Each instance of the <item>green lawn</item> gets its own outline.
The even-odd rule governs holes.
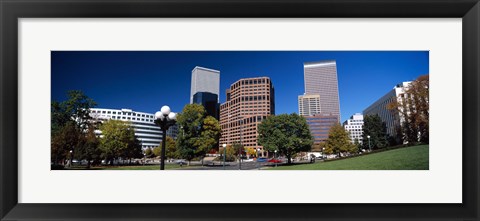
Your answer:
[[[410,147],[402,148],[355,157],[327,162],[318,162],[313,164],[293,165],[287,165],[268,169],[285,170],[429,170],[429,145],[419,145]]]

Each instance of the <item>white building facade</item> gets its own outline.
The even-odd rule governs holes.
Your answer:
[[[349,118],[351,119],[346,120],[343,124],[344,128],[349,134],[350,139],[353,144],[357,139],[359,143],[363,143],[363,124],[364,126],[363,115],[360,113],[356,113]]]
[[[378,114],[382,121],[386,123],[387,130],[387,134],[393,137],[397,137],[397,131],[403,121],[403,120],[398,111],[393,111],[388,109],[389,104],[395,101],[402,101],[405,95],[405,91],[411,83],[410,81],[408,82],[402,82],[401,84],[397,84],[393,89],[372,104],[363,111],[363,116]]]
[[[212,69],[196,66],[192,71],[191,86],[190,103],[193,104],[193,96],[198,92],[206,92],[211,93],[217,95],[219,103],[219,98],[220,76],[220,71]]]
[[[93,119],[97,121],[104,122],[108,120],[118,120],[130,122],[134,129],[136,138],[140,141],[143,149],[152,148],[156,147],[160,145],[162,141],[162,132],[159,126],[154,123],[155,118],[154,114],[134,111],[130,109],[116,109],[94,108],[90,108],[90,115]],[[101,130],[95,131],[97,135],[101,136]],[[168,130],[167,133],[168,136]]]

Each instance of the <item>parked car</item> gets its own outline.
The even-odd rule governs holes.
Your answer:
[[[176,164],[185,165],[187,164],[186,160],[182,159],[177,160],[175,162]]]
[[[257,158],[257,162],[266,162],[269,160],[267,158],[261,157],[262,158]]]
[[[278,159],[273,158],[269,160],[268,161],[268,162],[273,163],[282,163],[282,161]]]

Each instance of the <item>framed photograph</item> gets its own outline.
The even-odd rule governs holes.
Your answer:
[[[478,174],[479,170],[478,132],[479,38],[480,6],[477,0],[459,1],[303,1],[162,1],[99,1],[79,0],[39,1],[1,1],[1,71],[0,80],[1,220],[92,220],[115,219],[138,220],[230,220],[236,219],[255,220],[370,220],[479,220]]]

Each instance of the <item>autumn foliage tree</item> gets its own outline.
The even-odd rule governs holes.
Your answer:
[[[224,147],[220,147],[219,150],[220,158],[218,159],[223,160],[224,155],[225,153],[225,161],[230,162],[232,162],[236,160],[237,159],[236,156],[238,153],[232,145],[227,145],[225,148],[227,149],[224,149]]]
[[[404,141],[408,142],[410,144],[414,144],[419,142],[424,143],[429,143],[429,74],[418,77],[416,80],[411,82],[402,95],[388,105],[388,109],[399,115],[402,123],[400,128],[399,128]]]
[[[166,138],[166,158],[173,159],[177,158],[178,156],[178,154],[175,141],[172,137],[168,136]],[[158,157],[159,156],[161,155],[161,146],[158,146],[153,149],[153,154]]]
[[[357,146],[351,143],[348,132],[338,123],[337,123],[330,128],[328,137],[326,141],[325,142],[325,153],[330,154],[335,154],[340,155],[340,153],[355,153],[359,152]]]

